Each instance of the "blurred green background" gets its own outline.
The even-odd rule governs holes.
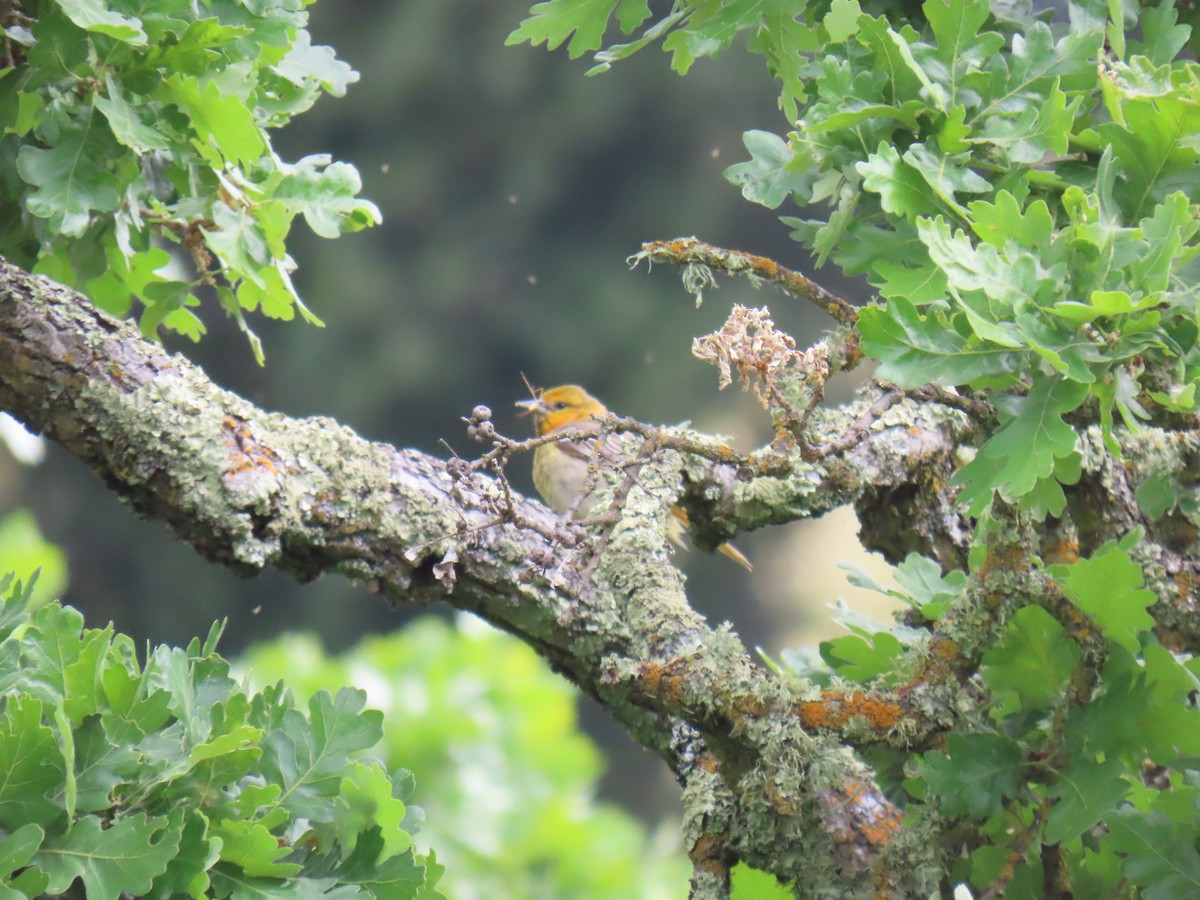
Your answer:
[[[327,152],[360,168],[366,197],[380,205],[385,223],[367,232],[324,242],[299,226],[290,239],[300,294],[328,327],[256,321],[267,355],[266,369],[257,367],[242,336],[211,302],[203,313],[211,333],[200,345],[172,342],[220,383],[262,406],[298,416],[331,415],[367,437],[444,456],[443,439],[465,457],[476,453],[459,418],[480,402],[494,408],[500,429],[522,437],[528,424],[515,418],[512,402],[525,395],[522,372],[537,386],[579,381],[618,411],[651,422],[691,421],[749,448],[766,435],[767,419],[748,394],[717,392],[715,370],[690,357],[691,338],[718,329],[732,303],[770,306],[777,323],[805,345],[831,324],[815,311],[777,292],[725,279],[697,311],[674,269],[630,270],[625,259],[645,241],[687,235],[765,255],[808,272],[810,264],[773,212],[748,204],[720,173],[744,157],[740,134],[751,127],[787,132],[773,85],[759,59],[735,52],[699,62],[685,79],[670,71],[666,55],[649,50],[597,77],[584,77],[589,62],[527,46],[504,48],[504,39],[526,13],[526,0],[410,0],[387,4],[354,5],[325,1],[310,8],[313,42],[330,45],[363,76],[343,99],[326,98],[275,140],[285,159]],[[84,611],[91,626],[111,622],[137,639],[183,644],[219,617],[231,620],[221,649],[226,655],[287,630],[313,631],[334,652],[370,633],[395,629],[407,616],[336,576],[302,586],[274,573],[246,582],[208,564],[155,523],[137,521],[73,456],[52,447],[44,465],[19,471],[6,455],[0,475],[0,502],[30,507],[46,537],[65,548],[71,580],[63,598]],[[852,517],[842,516],[738,539],[757,567],[751,576],[722,559],[695,552],[680,556],[695,606],[713,621],[731,620],[748,645],[772,652],[836,632],[826,604],[853,594],[836,562],[856,558]],[[605,789],[653,820],[670,813],[674,792],[660,764],[586,708],[584,721],[603,742],[610,761]],[[867,299],[862,288],[825,269],[816,278],[858,304]],[[519,488],[531,491],[527,460],[518,460],[511,474]],[[846,399],[856,385],[837,381],[830,399]]]

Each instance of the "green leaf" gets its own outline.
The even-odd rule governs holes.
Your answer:
[[[1035,200],[1022,210],[1013,194],[1008,191],[998,191],[992,201],[979,200],[971,202],[968,206],[972,221],[971,228],[980,238],[1000,249],[1010,240],[1026,248],[1043,251],[1048,248],[1054,233],[1054,220],[1044,199]]]
[[[1017,611],[1007,624],[1001,641],[983,654],[981,675],[999,702],[997,716],[1003,718],[1024,711],[1035,710],[1062,696],[1063,691],[1081,657],[1081,651],[1062,626],[1040,607],[1026,606]]]
[[[336,238],[342,230],[357,230],[368,225],[378,224],[382,219],[375,205],[356,196],[363,185],[355,167],[342,163],[330,163],[329,156],[309,156],[286,168],[286,174],[274,193],[275,199],[282,201],[293,214],[301,212],[314,232],[322,237]]]
[[[942,121],[936,133],[936,145],[941,152],[949,155],[969,151],[972,146],[965,140],[972,132],[972,127],[966,124],[966,107],[959,105],[952,108]]]
[[[107,170],[106,152],[110,149],[100,136],[101,129],[81,124],[77,129],[65,132],[54,146],[43,148],[26,145],[19,150],[16,167],[22,179],[37,189],[27,200],[28,209],[34,215],[47,220],[47,227],[53,232],[66,237],[79,237],[93,221],[92,213],[105,213],[114,211],[120,203],[117,178]]]
[[[18,112],[12,128],[13,132],[24,138],[41,120],[41,113],[45,105],[45,101],[41,94],[27,93],[20,93],[17,98],[18,104]]]
[[[857,172],[863,176],[863,187],[880,195],[880,201],[884,211],[912,219],[925,214],[932,208],[936,208],[937,202],[928,182],[917,169],[901,158],[896,149],[889,144],[881,143],[875,152],[868,157],[867,161],[856,163]]]
[[[65,555],[61,548],[46,541],[39,531],[35,517],[27,509],[15,509],[0,519],[0,573],[12,573],[21,579],[29,580],[36,571],[39,575],[33,593],[33,605],[38,606],[59,595],[67,587],[67,567]]]
[[[902,158],[910,166],[916,170],[941,200],[965,218],[967,211],[957,200],[957,193],[989,193],[992,189],[991,184],[966,165],[967,157],[963,154],[951,157],[921,143],[913,143],[904,153]]]
[[[189,118],[196,150],[216,168],[222,169],[226,160],[245,166],[253,164],[265,151],[266,145],[251,108],[239,97],[223,92],[214,79],[203,84],[194,76],[177,73],[161,81],[160,98],[179,107]]]
[[[1178,487],[1169,472],[1159,470],[1149,474],[1137,487],[1135,495],[1139,508],[1151,519],[1159,519],[1167,512],[1174,508],[1178,501]]]
[[[927,248],[931,259],[945,274],[951,289],[955,291],[975,330],[981,338],[1012,347],[1024,346],[1028,341],[1014,321],[1018,307],[1036,305],[1036,297],[1041,283],[1054,283],[1050,273],[1042,271],[1033,253],[1014,249],[1002,255],[991,243],[974,244],[963,230],[951,232],[950,225],[939,215],[934,219],[919,219],[916,224],[919,237]],[[988,300],[971,297],[973,292],[982,292]]]
[[[887,18],[864,15],[858,19],[859,30],[857,38],[868,48],[872,56],[873,68],[883,74],[889,95],[894,98],[916,97],[922,85],[922,79],[927,81],[928,77],[916,66],[908,49],[909,42],[919,40],[919,36],[911,25],[903,25],[898,32],[893,30]]]
[[[741,3],[724,4],[703,3],[692,5],[682,25],[670,33],[663,42],[663,50],[672,54],[671,67],[681,75],[687,74],[695,59],[704,56],[714,57],[730,45],[738,32],[748,24],[745,7]]]
[[[910,76],[916,80],[936,109],[943,114],[947,113],[952,103],[943,83],[936,83],[921,61],[916,58],[913,49],[920,39],[911,26],[904,26],[899,32],[885,26],[884,30],[873,33],[878,35],[882,44],[890,45],[885,55],[889,68],[894,65],[897,69],[906,70],[903,75],[898,75],[894,68],[888,74],[897,81],[907,80]],[[865,17],[859,21],[863,31],[869,35],[873,34],[869,18]],[[929,54],[922,54],[923,58]]]
[[[1194,828],[1183,829],[1159,813],[1142,814],[1130,807],[1119,811],[1106,822],[1109,832],[1107,842],[1122,855],[1121,872],[1131,883],[1143,886],[1142,897],[1146,900],[1175,900],[1182,897],[1200,896],[1200,855],[1196,848]]]
[[[911,552],[896,568],[895,580],[910,602],[917,606],[926,617],[932,619],[939,618],[954,601],[963,596],[967,582],[966,573],[959,570],[952,570],[943,576],[941,566],[934,560]]]
[[[1120,316],[1127,316],[1161,304],[1160,297],[1152,295],[1136,301],[1126,291],[1094,291],[1089,295],[1087,303],[1069,301],[1056,304],[1050,311],[1056,315],[1075,323],[1091,323],[1103,318],[1114,319]]]
[[[1066,497],[1062,486],[1077,484],[1082,474],[1082,457],[1077,451],[1055,460],[1053,473],[1049,477],[1040,478],[1030,490],[1019,499],[1017,507],[1019,511],[1037,521],[1044,521],[1047,515],[1057,517],[1061,516],[1066,506]]]
[[[1024,769],[1021,749],[1017,743],[1003,736],[983,733],[967,734],[950,733],[947,737],[947,752],[928,751],[919,770],[930,791],[940,797],[944,813],[951,816],[967,815],[974,819],[984,819],[1000,811],[1006,799],[1011,798],[1018,788]]]
[[[424,868],[419,864],[411,851],[379,861],[384,849],[383,841],[377,828],[362,834],[353,852],[337,872],[340,880],[350,883],[359,883],[368,888],[375,897],[395,897],[399,898],[416,897],[422,900],[428,895],[420,892],[420,887],[434,884],[438,876],[432,869],[439,868],[432,860],[432,853]],[[441,894],[433,894],[429,899],[441,898]]]
[[[531,6],[529,17],[505,39],[506,46],[527,41],[534,45],[545,43],[550,51],[556,49],[569,38],[568,51],[570,58],[577,58],[585,53],[599,49],[610,18],[616,10],[626,33],[650,15],[645,0],[547,0]]]
[[[772,209],[776,208],[793,193],[804,198],[811,183],[811,173],[804,171],[795,171],[790,168],[795,162],[793,154],[787,141],[772,133],[764,131],[753,130],[743,133],[743,143],[752,156],[750,161],[729,166],[724,172],[724,177],[731,183],[740,187],[746,199]]]
[[[131,105],[126,98],[119,81],[109,72],[106,76],[107,96],[95,95],[93,102],[105,117],[113,134],[120,143],[142,154],[151,150],[169,150],[172,142],[142,117],[153,119],[153,114],[143,99],[135,96],[135,104]]]
[[[296,33],[295,40],[282,60],[270,68],[273,72],[299,86],[305,86],[315,81],[333,97],[345,96],[347,86],[358,81],[359,74],[346,63],[337,59],[332,47],[311,44],[311,36],[307,30],[301,29]]]
[[[1131,64],[1138,54],[1146,55],[1151,63],[1164,66],[1173,61],[1181,49],[1186,46],[1191,29],[1178,23],[1179,15],[1172,3],[1162,2],[1157,5],[1147,4],[1141,6],[1139,23],[1144,42],[1131,44],[1130,48]]]
[[[43,706],[39,700],[26,696],[17,695],[8,697],[0,727],[0,825],[13,829],[31,823],[46,824],[61,815],[61,807],[46,795],[61,788],[64,774],[64,762],[53,732],[42,724]]]
[[[1094,620],[1104,637],[1119,644],[1131,653],[1137,653],[1141,645],[1140,637],[1154,626],[1154,620],[1146,609],[1155,602],[1155,594],[1145,587],[1143,570],[1129,555],[1130,539],[1120,543],[1113,541],[1106,543],[1089,558],[1067,565],[1051,566],[1049,572],[1068,599]],[[1135,541],[1141,536],[1136,532],[1130,537]]]
[[[314,821],[329,821],[332,815],[330,800],[339,795],[341,782],[351,755],[369,749],[377,743],[382,735],[381,714],[375,710],[364,710],[365,694],[361,691],[342,688],[334,699],[325,692],[316,693],[309,702],[311,721],[297,710],[287,710],[280,727],[264,739],[262,768],[269,778],[285,787],[281,803],[295,815],[308,817]]]
[[[1200,225],[1196,218],[1192,205],[1182,192],[1174,192],[1157,205],[1151,215],[1140,221],[1139,226],[1146,243],[1146,252],[1132,262],[1129,269],[1132,282],[1140,290],[1147,293],[1166,290],[1169,286],[1176,258],[1185,244],[1194,237]]]
[[[58,4],[75,25],[83,29],[108,36],[132,45],[141,46],[147,44],[147,37],[138,18],[124,16],[112,10],[112,4],[97,0],[57,0]]]
[[[253,282],[261,288],[266,286],[260,271],[269,264],[271,254],[261,226],[252,211],[245,209],[234,210],[220,203],[213,211],[213,227],[204,229],[207,244],[221,259],[223,263],[232,269],[231,275],[235,278],[244,278]]]
[[[758,18],[758,27],[753,30],[748,41],[748,49],[752,52],[761,52],[780,85],[781,91],[779,103],[788,122],[796,122],[800,105],[806,98],[806,75],[808,55],[823,45],[824,40],[818,28],[798,17],[784,6],[776,10],[763,11]],[[658,29],[670,25],[672,16],[682,19],[687,9],[676,7],[653,28],[646,31],[647,39]]]
[[[889,300],[904,299],[916,306],[923,306],[946,298],[948,284],[944,272],[930,263],[916,268],[907,261],[902,263],[880,260],[875,263],[871,281],[879,290],[882,297]]]
[[[897,660],[904,654],[904,647],[895,635],[881,631],[872,635],[870,643],[859,635],[849,635],[820,643],[820,652],[823,659],[841,677],[864,684],[894,672]]]
[[[76,805],[80,812],[103,812],[114,804],[113,790],[122,782],[137,780],[142,756],[123,742],[119,745],[110,740],[100,720],[94,717],[88,719],[75,732],[75,772],[77,796]]]
[[[980,515],[990,504],[994,493],[998,492],[1007,502],[1014,502],[1034,489],[1040,479],[1047,478],[1054,472],[1057,460],[1075,451],[1077,433],[1061,417],[1077,408],[1088,394],[1088,385],[1041,376],[1035,379],[1027,397],[1012,397],[1005,411],[1008,419],[981,447],[973,460],[955,474],[952,483],[963,486],[959,501],[966,504],[973,515]]]
[[[155,900],[168,900],[185,895],[201,900],[211,896],[208,892],[210,885],[209,872],[218,861],[221,842],[210,833],[206,817],[198,810],[190,810],[183,814],[183,826],[178,853],[169,861],[166,871],[157,879],[149,896]]]
[[[987,0],[926,0],[922,7],[936,40],[936,56],[948,64],[950,75],[948,83],[958,91],[950,97],[951,104],[963,102],[961,86],[969,81],[969,75],[979,70],[1004,44],[1004,37],[997,32],[984,30],[984,26],[991,14]],[[967,100],[974,102],[968,95]]]
[[[1129,788],[1126,766],[1117,759],[1098,760],[1086,754],[1074,756],[1065,768],[1056,773],[1057,777],[1048,792],[1048,796],[1057,801],[1048,812],[1043,834],[1048,843],[1061,844],[1074,839],[1103,820],[1107,821],[1113,810],[1125,796]]]
[[[872,306],[860,310],[858,326],[864,351],[881,363],[876,373],[878,378],[911,388],[932,382],[950,386],[966,384],[981,378],[1015,374],[1020,357],[1009,349],[968,339],[934,315],[921,316],[910,302],[898,297],[888,301],[886,307]]]
[[[1071,709],[1066,732],[1072,743],[1093,753],[1121,757],[1128,770],[1135,770],[1148,758],[1166,767],[1177,765],[1180,760],[1200,753],[1200,717],[1190,702],[1196,679],[1158,645],[1149,644],[1143,652],[1144,660],[1140,661],[1118,644],[1111,644],[1102,673],[1102,690],[1089,704]]]
[[[888,589],[875,583],[869,576],[852,566],[845,564],[838,565],[849,572],[848,581],[855,586],[896,598],[919,609],[925,618],[932,620],[940,618],[954,601],[962,597],[966,584],[966,573],[955,569],[943,576],[940,564],[934,560],[913,552],[898,564],[893,574],[900,591]]]
[[[753,868],[740,861],[731,871],[731,900],[791,900],[795,895],[789,886],[780,883],[774,875]]]
[[[342,779],[337,805],[339,812],[334,824],[335,832],[346,854],[353,850],[361,833],[377,827],[382,843],[376,862],[380,863],[404,853],[412,847],[412,838],[402,826],[406,812],[404,803],[393,796],[393,785],[386,772],[376,765],[368,766],[356,764],[350,767],[348,776]]]
[[[969,140],[974,143],[989,144],[1001,148],[1013,163],[1037,164],[1047,155],[1065,155],[1068,151],[1072,128],[1082,102],[1082,97],[1076,97],[1068,104],[1066,95],[1055,81],[1040,105],[1025,108],[1014,118],[990,117]]]
[[[148,892],[155,878],[165,872],[169,862],[178,850],[181,828],[162,817],[148,818],[144,812],[118,820],[105,829],[97,816],[86,816],[74,823],[63,836],[47,840],[36,858],[49,877],[49,892],[58,894],[66,890],[76,878],[81,878],[89,900],[118,900],[123,892],[141,895]]]
[[[858,30],[858,18],[862,12],[861,7],[858,0],[832,0],[828,11],[822,20],[830,41],[837,42],[842,42],[853,36]]]
[[[282,861],[292,853],[293,849],[274,835],[263,823],[233,819],[212,823],[211,834],[221,841],[220,859],[237,865],[250,877],[286,878],[298,874],[304,867],[298,863]]]
[[[1154,204],[1176,191],[1195,198],[1200,187],[1200,146],[1194,138],[1200,131],[1200,106],[1194,96],[1178,95],[1158,98],[1127,98],[1121,107],[1125,123],[1109,122],[1098,128],[1102,139],[1112,147],[1125,179],[1117,186],[1117,199],[1128,215],[1135,219],[1148,214]]]
[[[27,823],[11,832],[0,841],[0,876],[6,877],[15,871],[28,865],[43,841],[44,833],[42,828],[32,823]]]
[[[234,682],[229,676],[229,665],[225,660],[210,651],[201,651],[198,640],[194,638],[186,649],[158,646],[147,669],[146,684],[150,686],[162,685],[170,695],[170,710],[183,727],[189,740],[200,745],[212,738],[215,725],[214,711],[223,709],[234,687]]]

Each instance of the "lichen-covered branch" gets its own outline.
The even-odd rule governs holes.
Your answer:
[[[604,704],[634,737],[665,759],[683,782],[696,897],[723,897],[731,866],[739,860],[804,883],[814,896],[928,896],[927,835],[915,835],[847,746],[924,744],[953,721],[979,650],[955,638],[953,611],[925,645],[913,682],[888,692],[841,690],[803,696],[753,663],[732,630],[711,627],[689,606],[662,529],[672,502],[684,504],[699,542],[711,545],[749,528],[812,516],[854,502],[868,542],[897,558],[912,548],[961,567],[972,528],[956,508],[950,483],[960,445],[975,433],[970,413],[942,402],[875,393],[841,410],[807,409],[802,443],[776,442],[761,452],[741,456],[697,434],[612,418],[604,427],[641,433],[651,452],[636,459],[636,485],[602,517],[603,539],[591,542],[539,504],[514,493],[503,477],[503,460],[524,448],[495,434],[485,410],[472,411],[468,424],[491,448],[479,461],[445,460],[364,440],[328,418],[296,419],[264,411],[211,383],[198,368],[88,305],[78,294],[0,261],[0,406],[72,451],[140,514],[158,519],[210,560],[249,574],[273,566],[305,579],[336,571],[369,585],[397,605],[447,600],[522,638],[575,684]],[[1146,429],[1125,440],[1126,461],[1116,466],[1098,439],[1084,448],[1080,492],[1115,485],[1086,539],[1131,525],[1150,526],[1141,551],[1175,644],[1197,644],[1195,538],[1167,540],[1162,522],[1148,522],[1134,495],[1146,478],[1188,479],[1200,451],[1195,434],[1163,436]],[[1066,516],[1040,537],[1065,554],[1085,539]]]
[[[641,251],[634,259],[646,258],[653,262],[669,262],[679,265],[700,264],[732,274],[746,274],[783,288],[793,294],[805,298],[827,313],[842,325],[853,326],[857,320],[857,313],[852,304],[802,275],[767,258],[736,250],[720,248],[691,237],[644,243]]]
[[[740,697],[762,697],[761,714],[720,709],[720,695],[691,723],[719,772],[721,815],[727,841],[710,855],[693,846],[696,858],[721,859],[726,869],[740,858],[783,876],[831,886],[894,884],[902,891],[919,888],[915,873],[889,859],[886,876],[880,871],[892,832],[874,827],[899,815],[873,784],[870,771],[838,751],[834,738],[810,736],[792,710],[787,685],[753,664],[733,632],[712,629],[689,607],[660,526],[684,471],[678,451],[668,450],[644,464],[589,583],[571,582],[570,559],[588,548],[558,548],[559,564],[550,570],[531,569],[530,560],[545,556],[560,521],[542,506],[511,492],[512,515],[496,516],[495,481],[477,473],[471,484],[440,459],[364,440],[328,418],[295,419],[262,410],[211,383],[199,369],[89,305],[73,291],[0,262],[0,406],[73,452],[140,514],[158,519],[210,560],[249,574],[273,566],[306,580],[334,570],[373,587],[394,603],[422,604],[444,599],[521,637],[571,680],[605,704],[634,737],[659,754],[686,780],[688,766],[671,739],[681,712],[700,711],[699,697],[716,683],[737,684]],[[648,664],[678,672],[680,693],[695,700],[683,705],[641,695],[631,675]],[[874,811],[870,817],[846,816],[847,802]]]

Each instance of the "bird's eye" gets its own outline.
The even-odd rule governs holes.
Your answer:
[[[557,401],[551,404],[553,411],[561,411],[566,409],[568,405],[565,401]]]

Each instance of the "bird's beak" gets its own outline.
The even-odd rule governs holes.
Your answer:
[[[522,415],[527,415],[545,412],[545,408],[540,398],[533,398],[528,400],[516,401],[515,406],[523,410]]]

